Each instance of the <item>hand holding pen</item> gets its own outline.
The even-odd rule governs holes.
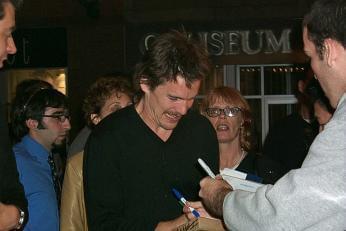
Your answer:
[[[187,206],[187,202],[186,200],[179,191],[174,188],[173,187],[172,191],[175,196],[183,206]],[[198,211],[191,207],[188,207],[188,208],[191,212],[196,218],[200,217],[200,215]]]
[[[203,160],[199,158],[198,162],[205,171],[210,177],[203,178],[200,182],[200,187],[199,195],[207,209],[216,217],[222,217],[222,207],[224,198],[229,192],[233,190],[231,185],[230,185],[225,181],[223,180],[221,175],[217,175],[216,177],[209,167]]]
[[[189,201],[185,204],[188,206],[184,206],[183,211],[188,218],[189,220],[194,218],[194,217],[189,208],[190,207],[191,207],[198,211],[201,217],[208,218],[213,218],[206,210],[203,205],[201,201]]]

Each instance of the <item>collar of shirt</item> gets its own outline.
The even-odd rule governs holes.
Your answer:
[[[34,158],[41,162],[47,163],[48,159],[48,157],[50,154],[42,145],[28,135],[27,135],[22,138],[22,143],[26,148],[27,152]]]
[[[339,107],[342,103],[345,99],[346,101],[346,91],[341,97],[338,103],[337,107]]]

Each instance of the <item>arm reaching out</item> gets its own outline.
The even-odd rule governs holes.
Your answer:
[[[207,211],[213,216],[220,218],[222,217],[223,207],[223,202],[226,195],[233,190],[232,188],[226,181],[222,180],[221,176],[217,176],[216,180],[209,177],[204,178],[200,182],[200,186],[201,188],[199,192],[199,195],[202,199],[202,201]]]

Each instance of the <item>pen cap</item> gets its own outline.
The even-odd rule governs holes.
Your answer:
[[[176,198],[176,199],[180,200],[182,198],[182,194],[177,190],[174,188],[172,188],[172,191],[174,195]]]

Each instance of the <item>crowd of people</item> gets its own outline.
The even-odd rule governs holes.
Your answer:
[[[193,109],[193,104],[203,80],[210,74],[211,64],[206,47],[192,36],[183,31],[172,31],[162,34],[155,39],[134,69],[133,84],[127,76],[111,74],[100,77],[91,85],[83,101],[85,126],[70,145],[65,144],[71,127],[68,98],[48,83],[37,79],[26,80],[18,85],[11,112],[10,136],[0,142],[0,231],[17,229],[62,231],[87,230],[174,230],[180,226],[195,220],[198,216],[221,219],[227,230],[346,230],[346,174],[343,165],[346,161],[346,77],[344,69],[346,65],[346,0],[317,0],[303,19],[303,33],[304,51],[310,60],[315,79],[307,81],[298,81],[298,112],[277,123],[269,132],[262,153],[254,152],[254,122],[249,104],[237,89],[226,86],[215,87],[206,94],[198,110]],[[14,0],[0,0],[0,55],[3,62],[9,54],[17,53],[11,33],[15,26],[15,11],[22,2]],[[257,176],[263,184],[253,192],[236,189],[219,174],[226,170],[234,170]],[[61,146],[68,147],[66,168],[60,166],[54,157],[56,148]],[[197,162],[201,157],[218,176],[209,178]],[[180,192],[188,200],[182,207],[171,191]],[[315,128],[312,122],[315,117],[318,124]]]

